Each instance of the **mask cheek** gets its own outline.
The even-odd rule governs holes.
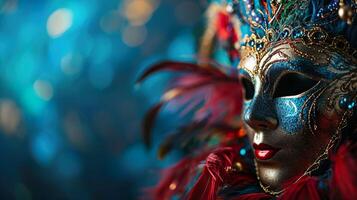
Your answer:
[[[276,108],[279,121],[280,127],[284,133],[289,134],[296,134],[302,131],[304,127],[304,125],[307,121],[307,117],[305,113],[303,113],[304,107],[308,106],[304,104],[306,97],[299,97],[293,98],[284,97],[282,98],[276,98],[275,101]]]

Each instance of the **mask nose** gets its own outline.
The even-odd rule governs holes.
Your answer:
[[[247,107],[244,115],[244,119],[245,123],[249,125],[250,127],[256,131],[260,131],[273,130],[277,128],[278,124],[278,122],[276,114],[272,100],[271,98],[261,96],[257,96],[252,100],[251,104]]]

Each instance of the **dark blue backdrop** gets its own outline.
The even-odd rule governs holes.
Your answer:
[[[164,88],[165,76],[155,76],[139,89],[134,89],[134,82],[140,72],[150,64],[163,59],[187,59],[186,55],[192,56],[196,50],[197,37],[200,31],[196,28],[202,21],[202,13],[206,5],[205,1],[189,0],[26,0],[0,0],[0,171],[0,195],[2,199],[137,199],[143,187],[153,184],[157,178],[157,170],[175,160],[175,155],[161,162],[157,160],[154,150],[147,151],[142,143],[140,125],[144,113],[159,97],[160,92]],[[164,130],[169,121],[162,119],[158,122],[157,130]],[[162,138],[157,133],[156,138]]]

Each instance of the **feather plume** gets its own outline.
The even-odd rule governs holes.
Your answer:
[[[312,200],[320,200],[320,196],[319,191],[317,186],[318,184],[318,178],[314,177],[307,176],[299,180],[299,182],[290,185],[278,199],[281,200],[303,200],[307,199]]]
[[[201,129],[208,135],[213,132],[208,130],[216,130],[225,126],[225,130],[239,130],[240,126],[239,117],[241,112],[242,102],[242,92],[240,83],[237,75],[237,71],[233,70],[227,72],[223,70],[221,66],[210,64],[203,67],[196,64],[176,62],[164,62],[149,68],[138,80],[139,84],[149,76],[160,71],[173,71],[184,73],[176,79],[163,96],[162,101],[155,106],[149,111],[144,120],[143,129],[145,143],[150,146],[151,131],[153,127],[156,118],[162,108],[166,105],[174,104],[176,108],[185,107],[183,115],[196,109],[191,125],[182,128],[171,136],[171,139],[162,146],[159,153],[161,157],[167,154],[170,149],[174,146],[172,141],[176,141],[176,146],[180,146],[180,141],[184,142],[198,135],[192,134],[191,138],[186,136]],[[221,131],[214,131],[217,133]]]
[[[200,171],[197,167],[201,161],[206,158],[209,152],[202,152],[201,154],[193,157],[186,157],[176,164],[162,171],[161,176],[160,182],[156,186],[152,188],[146,189],[146,194],[149,195],[142,198],[144,199],[166,200],[170,199],[175,195],[179,196],[183,196],[186,189],[191,180]]]
[[[330,193],[331,199],[340,199],[351,200],[356,199],[357,195],[357,144],[345,144],[340,147],[336,155],[333,156],[332,159],[334,163],[333,170],[333,175],[332,180],[330,185],[331,195]]]

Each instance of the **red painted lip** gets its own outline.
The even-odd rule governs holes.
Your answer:
[[[280,149],[281,148],[276,148],[269,145],[265,144],[262,143],[258,145],[254,143],[253,146],[255,150],[255,155],[257,159],[263,160],[267,160],[273,157]]]

